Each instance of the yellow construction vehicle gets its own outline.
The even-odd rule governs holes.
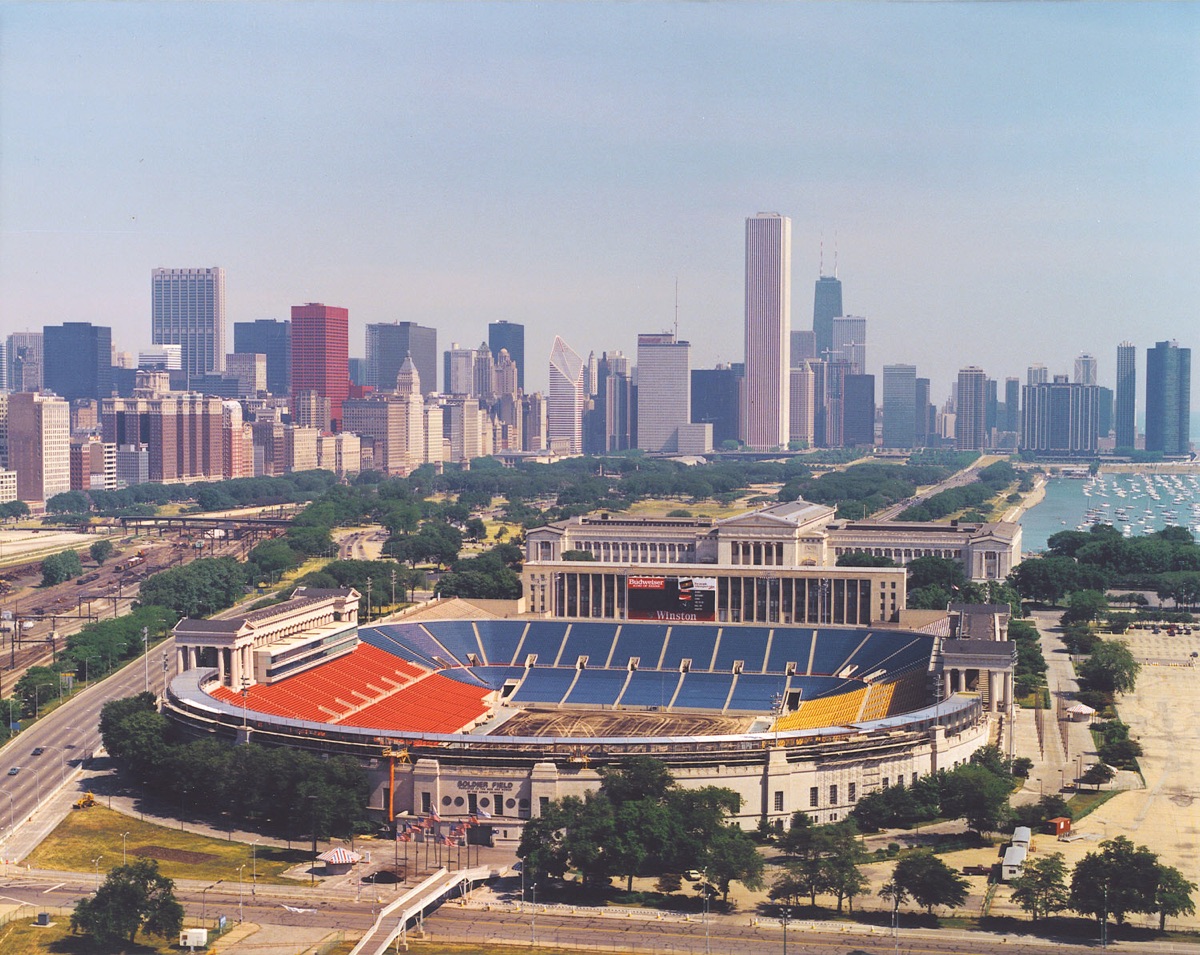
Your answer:
[[[86,809],[95,805],[96,801],[93,793],[89,791],[79,798],[72,806],[76,809]]]

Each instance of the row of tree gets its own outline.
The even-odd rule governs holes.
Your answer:
[[[968,484],[938,492],[925,500],[904,509],[899,516],[899,520],[927,522],[939,520],[957,512],[982,507],[1015,483],[1020,491],[1029,490],[1032,485],[1028,475],[1018,475],[1009,461],[999,461],[979,470],[976,480]]]

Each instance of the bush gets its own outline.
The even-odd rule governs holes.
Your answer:
[[[62,583],[82,575],[82,564],[77,552],[68,550],[45,558],[42,564],[42,581],[41,586],[47,587]]]

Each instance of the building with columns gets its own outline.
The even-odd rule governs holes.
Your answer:
[[[177,674],[197,668],[216,668],[219,683],[237,690],[259,683],[268,684],[293,675],[348,653],[358,644],[358,603],[361,595],[355,589],[322,589],[299,586],[287,601],[239,616],[225,619],[181,619],[174,629]]]

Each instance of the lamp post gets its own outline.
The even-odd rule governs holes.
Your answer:
[[[256,849],[260,842],[256,841],[251,844],[252,852],[252,895],[255,890],[257,877],[256,866]]]
[[[369,623],[371,619],[371,606],[372,584],[372,579],[369,575],[366,579],[367,588],[367,622]]]
[[[315,885],[315,871],[317,851],[316,798],[315,793],[306,797],[310,801],[312,836],[312,862],[310,870],[310,885]]]
[[[96,890],[98,891],[100,885],[98,872],[99,864],[103,856],[97,856],[93,861],[95,869],[95,880]]]
[[[709,905],[709,886],[707,876],[707,868],[703,872],[703,880],[701,883],[701,887],[703,895],[703,917],[705,936],[705,949],[706,955],[710,953]]]
[[[32,767],[29,767],[30,771],[34,773],[37,786],[37,802],[39,806],[42,800],[40,786],[40,772]]]
[[[391,589],[391,604],[392,612],[394,612],[396,603],[395,592],[396,579],[397,577],[396,571],[394,568],[390,571]]]
[[[65,758],[62,749],[58,746],[47,744],[42,748],[56,750],[60,756],[60,782],[65,782]]]
[[[130,833],[127,831],[122,833],[122,865],[125,866],[127,859],[126,846],[127,838]]]
[[[220,884],[225,880],[219,879],[202,890],[202,914],[201,919],[204,924],[206,917],[206,892]]]
[[[144,626],[142,630],[144,649],[144,690],[148,693],[150,688],[149,677],[148,637],[148,627]]]
[[[536,904],[537,882],[535,881],[532,886],[531,930],[531,946],[536,948]]]
[[[787,931],[790,914],[790,910],[789,906],[785,905],[782,908],[783,949],[783,955],[787,955]]]
[[[243,875],[245,864],[241,864],[238,868],[239,894],[239,922],[243,922]]]
[[[249,744],[247,713],[247,705],[248,691],[251,681],[248,675],[243,674],[240,679],[241,685],[242,704],[243,712],[243,729],[247,745]]]

